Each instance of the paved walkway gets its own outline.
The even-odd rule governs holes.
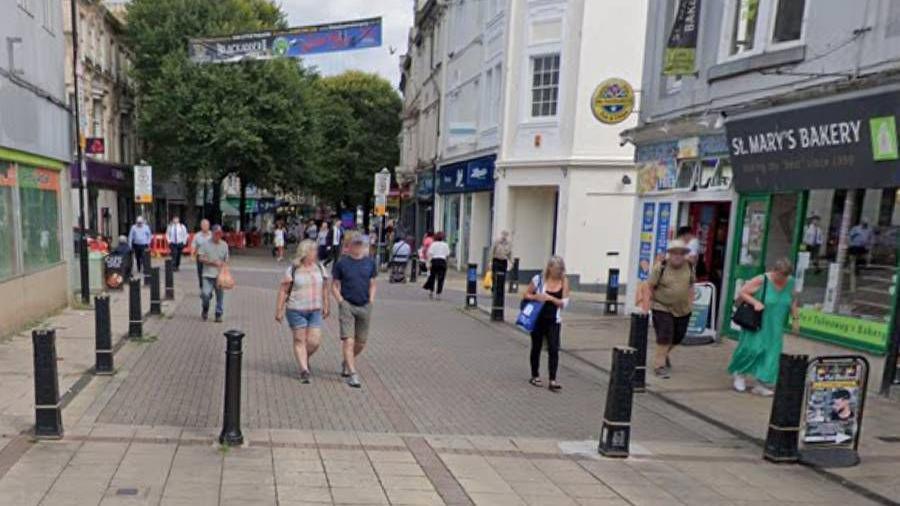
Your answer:
[[[0,504],[533,504],[537,505],[596,504],[876,504],[872,500],[804,467],[765,464],[754,443],[715,422],[691,414],[660,395],[638,396],[635,401],[632,458],[606,461],[595,454],[607,378],[601,358],[621,335],[615,322],[574,316],[566,331],[566,346],[599,353],[598,359],[564,356],[560,378],[566,388],[559,395],[528,385],[527,344],[520,332],[458,308],[461,300],[427,301],[416,287],[397,285],[381,287],[370,344],[362,362],[363,390],[350,389],[339,380],[335,321],[328,322],[323,349],[313,360],[313,385],[298,383],[287,330],[273,322],[275,283],[284,267],[257,257],[236,257],[234,270],[239,286],[228,294],[225,325],[200,322],[194,273],[188,268],[176,280],[185,297],[169,317],[160,319],[157,342],[125,345],[117,356],[118,375],[92,379],[63,411],[68,436],[61,442],[28,443],[16,438],[17,452],[0,450]],[[242,410],[247,446],[221,450],[213,444],[220,423],[224,368],[224,330],[235,327],[245,331]]]

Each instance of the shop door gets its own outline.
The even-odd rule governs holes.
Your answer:
[[[746,281],[764,272],[765,268],[768,220],[771,209],[771,195],[743,197],[739,203],[736,226],[734,256],[732,260],[732,272],[725,312],[727,317],[723,319],[722,333],[734,335],[737,329],[730,322],[732,309],[729,302],[734,300],[734,296]]]

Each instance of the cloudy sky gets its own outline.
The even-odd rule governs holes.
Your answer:
[[[322,74],[329,75],[336,74],[349,69],[356,69],[377,73],[389,80],[394,87],[398,87],[399,79],[398,57],[405,51],[409,27],[412,25],[413,5],[414,0],[277,0],[287,14],[290,27],[381,16],[383,20],[383,47],[313,56],[305,59],[305,64],[317,66]],[[395,49],[394,55],[390,54],[390,47]]]

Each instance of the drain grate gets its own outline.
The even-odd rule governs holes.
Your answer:
[[[877,439],[883,442],[890,443],[900,443],[900,436],[878,436]]]
[[[136,488],[119,488],[116,492],[117,497],[118,496],[134,496],[138,495],[138,489]]]

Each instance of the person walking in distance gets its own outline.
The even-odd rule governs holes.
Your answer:
[[[166,236],[170,250],[170,256],[172,260],[174,270],[179,272],[181,259],[182,251],[187,241],[188,235],[187,228],[180,221],[179,216],[174,216],[167,227],[166,232]]]
[[[284,252],[286,240],[286,232],[283,224],[280,220],[276,225],[274,232],[274,245],[276,252],[276,258],[278,262],[282,261],[284,257]]]
[[[806,251],[809,252],[810,258],[809,263],[813,268],[815,273],[820,273],[821,269],[819,265],[819,259],[821,248],[824,242],[824,237],[820,225],[820,215],[814,214],[808,218],[808,223],[803,234],[803,243]]]
[[[530,383],[535,386],[543,386],[539,374],[540,356],[545,341],[547,343],[549,380],[548,388],[553,391],[559,391],[562,387],[557,381],[557,376],[561,335],[562,310],[568,305],[570,296],[570,286],[566,274],[565,262],[561,256],[553,256],[549,260],[543,272],[533,277],[524,295],[524,299],[543,303],[540,310],[536,324],[531,334],[531,350],[530,354],[531,376]]]
[[[229,258],[229,249],[227,244],[223,239],[223,233],[221,225],[214,225],[212,229],[212,238],[201,246],[198,253],[199,260],[203,263],[201,296],[202,308],[201,318],[207,320],[212,297],[214,292],[216,298],[215,317],[215,322],[221,322],[224,310],[224,290],[218,286],[217,280],[221,269],[227,262]]]
[[[429,266],[428,268],[429,274],[428,278],[423,288],[429,292],[429,298],[440,297],[442,293],[447,270],[447,260],[450,254],[450,250],[449,246],[445,241],[445,234],[442,232],[437,232],[434,236],[434,240],[428,248],[426,255]]]
[[[318,258],[326,259],[330,253],[330,243],[329,241],[330,229],[328,221],[323,221],[318,233],[316,240],[318,248]]]
[[[212,234],[210,230],[210,223],[208,219],[202,219],[200,223],[200,230],[194,235],[192,253],[196,263],[198,276],[199,287],[202,292],[203,285],[203,264],[199,259],[199,250],[202,245],[208,242],[212,239]]]
[[[329,280],[327,272],[319,262],[316,243],[309,240],[302,240],[297,248],[297,252],[290,267],[286,270],[281,282],[278,295],[275,318],[280,323],[286,317],[292,333],[294,354],[300,370],[300,382],[307,385],[310,381],[310,371],[309,360],[319,347],[321,340],[321,330],[323,319],[328,317],[330,312],[330,297],[327,292]]]
[[[687,258],[690,253],[688,246],[679,238],[669,242],[666,259],[654,266],[648,281],[653,323],[656,335],[656,349],[654,359],[654,373],[661,378],[669,378],[671,373],[671,365],[669,354],[674,347],[682,342],[686,334],[691,314],[694,297],[694,288],[695,276],[692,265]]]
[[[327,258],[323,259],[326,266],[337,262],[341,255],[343,232],[340,219],[335,219],[329,233],[328,243],[330,244],[330,254]]]
[[[512,243],[510,239],[509,231],[503,230],[498,238],[494,243],[491,248],[492,265],[491,269],[495,275],[501,272],[505,273],[508,269],[512,256]]]
[[[799,331],[798,306],[792,262],[784,258],[779,260],[765,273],[750,280],[743,285],[738,295],[739,301],[751,304],[757,312],[762,312],[762,326],[756,331],[741,330],[738,343],[727,370],[733,375],[733,386],[736,391],[743,392],[747,390],[747,379],[756,379],[756,384],[752,390],[757,395],[768,396],[774,395],[770,385],[776,384],[779,368],[779,358],[782,352],[784,327],[789,313],[793,316],[792,328],[795,333]]]
[[[131,227],[128,238],[128,242],[136,262],[137,272],[143,272],[144,267],[148,268],[151,266],[144,266],[144,255],[152,240],[152,232],[142,216],[138,216],[135,224]]]
[[[356,358],[364,350],[369,333],[372,310],[376,294],[376,285],[377,267],[374,260],[367,255],[367,244],[361,236],[354,236],[351,240],[349,255],[341,258],[334,267],[332,289],[335,298],[339,305],[339,323],[343,357],[342,376],[347,378],[347,385],[356,388],[362,387],[356,367]]]

